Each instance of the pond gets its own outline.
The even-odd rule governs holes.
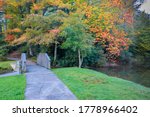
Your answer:
[[[125,66],[110,67],[105,67],[97,68],[96,70],[111,76],[121,78],[127,80],[143,85],[147,87],[150,87],[150,69],[141,67],[137,67],[124,65]]]

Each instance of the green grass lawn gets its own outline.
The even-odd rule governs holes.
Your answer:
[[[13,61],[0,61],[0,74],[9,72],[13,71],[12,66],[11,68],[10,63],[15,62]]]
[[[17,75],[17,76],[1,77],[0,80],[0,100],[23,100],[24,98],[24,93],[26,85],[26,83],[25,76],[23,75]]]
[[[87,69],[71,68],[59,68],[57,69],[53,69],[54,72],[69,88],[77,97],[78,99],[85,100],[127,100],[131,100],[131,99],[135,100],[139,100],[150,99],[150,88],[147,88],[138,84],[132,82],[117,78],[108,76],[102,73],[95,71]]]

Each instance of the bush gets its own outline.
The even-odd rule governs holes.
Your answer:
[[[7,68],[0,67],[0,74],[7,73],[13,71],[13,69],[11,67]]]
[[[127,51],[123,51],[121,54],[119,60],[120,58],[121,63],[125,64],[130,63],[132,62],[132,58],[133,54],[131,52]]]
[[[8,50],[7,46],[3,45],[5,46],[0,46],[0,61],[5,60],[6,60],[6,57],[4,57],[8,54]]]
[[[58,66],[67,67],[79,66],[78,65],[77,60],[78,62],[78,57],[76,53],[72,51],[68,50],[69,51],[66,51],[63,57],[58,60]]]
[[[84,66],[99,67],[105,65],[107,61],[106,57],[104,53],[104,52],[100,46],[96,47],[93,48],[91,53],[84,59],[84,64],[83,62]]]
[[[9,60],[5,57],[0,56],[0,61],[7,61]]]
[[[92,48],[91,52],[84,58],[83,62],[83,66],[85,67],[89,66],[90,67],[99,67],[105,65],[107,60],[105,55],[104,52],[100,46]],[[71,67],[78,66],[78,57],[77,53],[74,52],[70,50],[64,50],[66,51],[62,51],[64,52],[63,56],[57,58],[61,58],[58,60],[58,66],[63,67]]]
[[[10,63],[14,62],[12,61],[3,61],[5,62],[0,62],[0,74],[7,73],[13,71],[12,66],[11,68]]]

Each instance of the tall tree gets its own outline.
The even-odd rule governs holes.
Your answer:
[[[145,13],[146,12],[142,12],[138,14],[137,17],[135,25],[135,33],[134,37],[135,35],[133,42],[133,50],[132,50],[135,55],[142,56],[146,61],[146,62],[150,64],[149,58],[150,54],[150,15]]]
[[[92,37],[88,32],[87,26],[83,23],[82,16],[80,18],[80,15],[75,13],[76,14],[71,14],[64,22],[64,23],[61,28],[62,32],[61,34],[66,38],[66,39],[62,45],[62,47],[66,49],[70,49],[77,53],[78,55],[78,61],[79,65],[78,63],[79,68],[81,67],[84,59],[91,50],[93,43],[93,39]]]

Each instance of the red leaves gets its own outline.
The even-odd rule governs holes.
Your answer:
[[[115,57],[119,56],[122,50],[128,49],[129,43],[129,39],[124,37],[127,35],[122,31],[116,30],[118,29],[113,29],[112,33],[111,33],[107,31],[102,31],[102,30],[96,31],[96,30],[92,29],[92,31],[95,31],[94,33],[96,33],[96,37],[95,42],[100,42],[102,45],[107,51],[111,56],[115,56]],[[111,57],[110,59],[112,59]]]
[[[4,18],[5,16],[5,19],[12,19],[13,17],[9,14],[5,14]]]
[[[109,0],[112,2],[112,6],[118,7],[122,7],[122,5],[121,0]]]
[[[129,24],[133,24],[133,15],[131,11],[126,11],[128,12],[125,12],[123,17],[124,17],[125,22]]]
[[[52,29],[54,30],[50,30],[47,32],[55,34],[56,35],[61,31],[58,29]]]
[[[8,34],[5,39],[6,42],[10,42],[14,40],[15,40],[15,36],[12,34]]]

